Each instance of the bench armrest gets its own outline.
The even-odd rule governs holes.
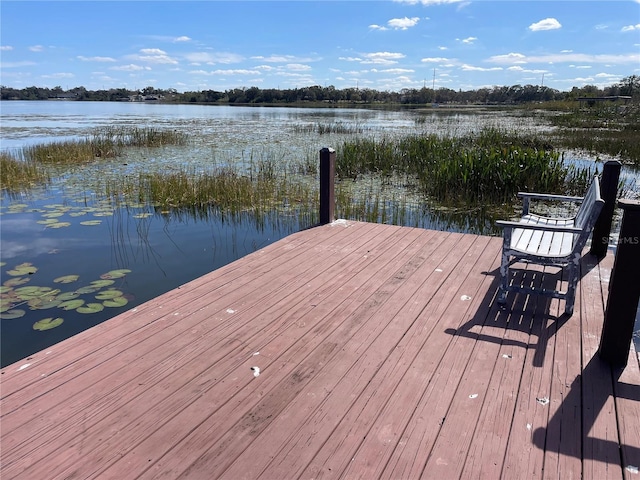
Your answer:
[[[522,214],[523,216],[529,214],[530,206],[530,200],[534,199],[539,200],[551,201],[568,202],[574,202],[578,203],[583,201],[585,197],[559,195],[536,193],[523,192],[519,192],[517,196],[523,199],[523,205]]]
[[[536,193],[522,192],[518,192],[518,197],[523,198],[543,200],[565,201],[568,202],[580,202],[584,200],[584,197],[576,196],[570,196],[547,194]]]
[[[538,230],[556,232],[561,232],[579,234],[583,232],[583,229],[570,226],[553,225],[541,224],[530,224],[521,222],[513,221],[501,221],[496,222],[497,225],[502,227],[505,229],[514,229],[516,228],[532,230]]]

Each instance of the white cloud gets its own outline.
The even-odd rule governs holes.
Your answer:
[[[472,66],[467,64],[463,64],[461,67],[462,70],[467,71],[476,71],[483,72],[494,71],[498,71],[502,70],[502,67],[488,67],[490,68]]]
[[[394,2],[401,3],[405,3],[411,5],[421,4],[425,6],[446,4],[460,3],[466,0],[393,0]]]
[[[559,29],[561,28],[561,24],[557,19],[553,18],[547,18],[532,24],[528,28],[532,31],[539,31]]]
[[[307,65],[301,64],[297,64],[291,63],[293,64],[288,64],[284,66],[289,70],[296,71],[306,71],[311,70],[311,67]]]
[[[476,37],[471,36],[464,39],[460,40],[462,43],[469,44],[473,44],[477,39],[477,37]]]
[[[394,74],[413,73],[416,71],[411,69],[395,68],[391,68],[393,69],[386,69],[380,70],[372,69],[372,72],[376,73],[380,72],[381,73]]]
[[[508,54],[491,56],[488,61],[495,63],[511,64],[520,63],[527,63],[525,55],[518,53],[510,53]]]
[[[435,63],[450,62],[450,59],[442,57],[429,57],[421,59],[421,62],[428,63]]]
[[[177,60],[174,59],[168,56],[166,52],[160,49],[154,48],[145,48],[140,50],[140,54],[134,54],[125,56],[125,58],[130,60],[147,63],[156,64],[178,64]]]
[[[17,68],[36,65],[36,63],[31,61],[20,61],[16,62],[2,62],[1,64],[1,68]]]
[[[266,57],[264,56],[254,56],[250,59],[258,60],[270,63],[296,63],[313,62],[319,60],[309,57],[296,57],[292,55],[271,55]]]
[[[365,64],[369,64],[390,65],[397,63],[397,61],[405,57],[405,55],[400,53],[384,52],[376,52],[372,53],[368,53],[363,55],[364,58],[361,63]]]
[[[368,26],[372,30],[376,30],[385,31],[389,29],[386,27],[375,24],[372,24]]]
[[[42,75],[43,78],[52,79],[73,78],[75,74],[66,72],[61,72],[59,73],[58,73]]]
[[[243,69],[220,69],[208,72],[202,70],[192,71],[188,73],[194,74],[207,75],[211,76],[234,75],[261,75],[261,72],[255,70]]]
[[[239,63],[244,60],[244,57],[236,54],[224,52],[211,53],[207,52],[193,52],[185,55],[185,57],[190,63],[223,64]]]
[[[116,60],[110,57],[104,57],[98,56],[90,57],[80,56],[75,57],[82,61],[99,62],[115,62]]]
[[[0,46],[0,51],[8,51],[13,50],[13,47],[8,45],[2,45],[4,46]]]
[[[110,70],[121,71],[128,71],[132,72],[133,71],[150,70],[150,68],[149,67],[145,67],[133,64],[128,64],[130,65],[125,65],[110,67]]]
[[[45,48],[41,45],[36,45],[29,47],[29,50],[33,52],[42,52],[44,49]]]
[[[145,48],[140,50],[140,52],[146,55],[166,55],[166,52],[160,49],[154,48]]]
[[[173,39],[173,42],[186,42],[191,41],[191,38],[187,36],[180,36]]]
[[[625,26],[620,30],[623,32],[627,32],[636,30],[640,30],[640,23],[638,24]]]
[[[511,66],[506,69],[506,70],[511,71],[522,73],[536,73],[534,74],[548,73],[548,71],[547,70],[539,69],[526,69],[520,66]]]
[[[582,63],[627,64],[637,64],[640,60],[640,53],[624,54],[619,55],[611,54],[602,54],[596,55],[588,54],[570,53],[562,54],[564,53],[528,56],[518,53],[511,53],[504,55],[498,55],[490,57],[487,61],[498,64],[546,63]]]
[[[419,21],[419,17],[413,17],[411,18],[406,17],[402,18],[396,18],[392,19],[387,22],[388,26],[395,29],[406,30],[411,27],[413,27],[417,25]]]

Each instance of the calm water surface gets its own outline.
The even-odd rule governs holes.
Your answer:
[[[259,222],[247,215],[230,218],[174,213],[159,213],[144,205],[115,208],[96,196],[95,186],[107,175],[135,174],[137,170],[165,170],[181,165],[205,166],[240,163],[267,156],[285,162],[295,158],[316,158],[321,147],[338,145],[346,136],[334,134],[301,133],[305,127],[321,124],[343,124],[357,129],[361,135],[374,136],[414,133],[463,133],[489,126],[532,129],[548,129],[531,119],[501,112],[394,111],[378,110],[168,105],[96,102],[16,102],[0,102],[0,149],[14,151],[26,145],[87,136],[97,127],[124,125],[174,129],[188,132],[192,140],[188,148],[132,149],[113,162],[68,170],[48,188],[13,197],[5,195],[0,200],[0,238],[1,284],[23,278],[29,281],[13,288],[38,287],[61,290],[54,294],[72,296],[79,289],[86,292],[72,299],[96,302],[95,297],[109,289],[119,289],[127,300],[127,305],[107,307],[95,313],[85,313],[36,302],[37,309],[31,309],[27,303],[13,309],[25,311],[23,316],[1,320],[1,365],[5,366],[106,320],[111,317],[250,253],[312,224],[313,218],[293,215],[271,215]],[[459,218],[425,213],[415,222],[421,226],[458,231],[476,231],[483,227],[468,216]],[[34,324],[46,318],[64,320],[59,326],[44,331],[34,330]],[[20,275],[7,273],[26,263],[32,265],[37,271]],[[126,274],[110,279],[109,271],[129,269]],[[78,277],[67,284],[54,280],[71,275]],[[64,225],[60,228],[50,228],[53,222]]]

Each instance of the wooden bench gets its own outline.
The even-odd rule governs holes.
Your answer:
[[[576,289],[579,273],[579,261],[588,238],[604,204],[600,194],[599,178],[595,174],[584,197],[579,197],[531,193],[518,193],[519,197],[523,198],[523,210],[521,218],[517,221],[498,221],[497,224],[503,228],[503,239],[502,258],[500,271],[501,281],[498,302],[505,305],[508,291],[523,291],[527,293],[541,294],[565,300],[565,314],[573,315]],[[516,262],[533,263],[548,266],[557,266],[563,268],[566,275],[568,286],[566,292],[509,284],[510,266]],[[574,217],[548,217],[530,213],[530,203],[532,199],[546,201],[575,202],[581,203]]]

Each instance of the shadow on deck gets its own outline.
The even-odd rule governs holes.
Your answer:
[[[501,239],[357,222],[337,222],[293,235],[140,306],[2,371],[2,474],[8,478],[344,478],[412,479],[417,478],[584,478],[605,479],[634,478],[640,462],[640,370],[634,356],[625,370],[611,369],[597,355],[612,256],[598,263],[585,255],[574,316],[566,318],[561,300],[511,293],[505,310],[496,303]],[[516,275],[529,285],[551,285],[561,281],[559,272],[529,268]]]

